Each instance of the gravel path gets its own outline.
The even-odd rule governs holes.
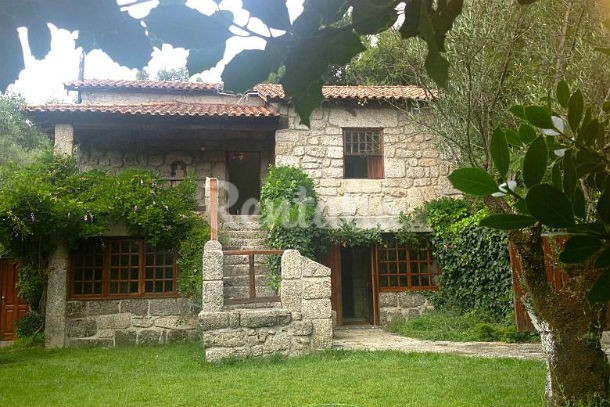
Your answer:
[[[541,345],[536,343],[520,343],[484,342],[465,342],[433,341],[408,338],[387,332],[380,328],[372,327],[337,327],[334,333],[333,347],[337,349],[354,350],[396,350],[406,352],[420,352],[449,353],[468,356],[489,357],[501,357],[523,359],[543,360],[544,356]]]

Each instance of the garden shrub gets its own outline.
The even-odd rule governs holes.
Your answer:
[[[479,226],[478,222],[488,214],[485,209],[477,210],[476,205],[466,201],[447,198],[443,198],[428,203],[425,208],[429,224],[434,232],[432,239],[435,257],[441,266],[440,289],[433,297],[434,306],[441,309],[456,309],[462,312],[476,312],[482,319],[490,321],[504,321],[512,311],[512,281],[506,236],[504,232]]]
[[[20,294],[28,303],[34,312],[40,312],[45,307],[39,302],[46,279],[46,265],[51,254],[58,242],[63,241],[71,248],[75,248],[86,239],[101,236],[112,224],[123,223],[132,235],[143,237],[149,244],[162,248],[177,248],[182,255],[180,289],[184,296],[200,297],[201,252],[206,239],[207,226],[204,220],[196,215],[195,182],[191,177],[171,188],[153,172],[136,169],[126,169],[114,177],[102,169],[79,173],[74,158],[55,156],[51,153],[44,153],[30,165],[22,166],[11,164],[2,167],[0,175],[0,243],[20,262]]]
[[[29,311],[22,319],[17,321],[16,326],[16,335],[21,338],[31,337],[40,332],[42,328],[44,323],[43,318],[41,314],[35,311]]]
[[[381,229],[379,225],[375,228],[359,228],[357,225],[355,220],[347,221],[342,218],[338,228],[334,228],[328,229],[328,237],[331,242],[344,247],[349,247],[368,246],[383,243],[383,238],[381,233]]]
[[[268,245],[274,249],[296,249],[304,256],[316,259],[323,248],[323,240],[324,231],[320,228],[317,210],[317,198],[312,179],[300,169],[287,166],[271,166],[261,191],[261,226],[267,233],[266,240]],[[280,271],[280,256],[270,256],[267,264],[271,279],[272,286],[276,289],[279,285]]]

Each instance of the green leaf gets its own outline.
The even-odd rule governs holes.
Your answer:
[[[570,97],[570,90],[568,85],[566,81],[565,80],[561,80],[558,84],[556,90],[556,96],[558,101],[562,107],[567,108],[568,106],[569,101]]]
[[[522,144],[518,134],[515,130],[508,128],[506,129],[505,130],[505,134],[507,143],[513,146],[521,146]]]
[[[349,5],[346,0],[306,0],[304,4],[304,10],[311,10],[316,12],[320,16],[322,25],[330,25],[340,20],[344,16],[348,9]]]
[[[607,177],[606,182],[606,187],[599,199],[596,206],[598,215],[606,224],[610,224],[610,177]]]
[[[516,202],[515,207],[520,214],[525,215],[529,215],[529,211],[527,208],[526,202],[524,199],[520,199]]]
[[[573,236],[565,243],[564,250],[560,253],[559,260],[565,263],[571,264],[583,262],[596,253],[602,248],[603,244],[601,240],[593,236],[581,235]]]
[[[573,205],[574,211],[574,215],[578,218],[584,219],[586,215],[586,206],[584,192],[578,185],[575,189],[574,194]]]
[[[23,55],[16,27],[6,26],[0,25],[0,91],[4,91],[8,85],[16,80],[21,70],[25,68]]]
[[[610,248],[606,248],[598,257],[594,265],[598,268],[603,268],[610,267]]]
[[[579,89],[569,98],[568,117],[568,121],[571,128],[573,132],[576,132],[578,128],[583,116],[584,106],[584,102],[582,93]]]
[[[285,0],[242,0],[243,8],[249,11],[251,16],[258,18],[266,25],[271,28],[274,28],[282,30],[288,30],[290,27],[290,22],[288,10]]]
[[[493,163],[502,178],[506,179],[510,163],[510,154],[505,133],[503,129],[497,126],[492,135],[490,143],[490,150]]]
[[[527,124],[524,123],[520,125],[519,130],[519,137],[522,143],[527,144],[531,143],[532,141],[536,139],[537,136],[536,131],[534,128]]]
[[[548,152],[545,140],[543,136],[540,136],[534,140],[526,152],[523,164],[523,177],[525,185],[529,188],[541,182],[545,174],[547,165],[548,156]]]
[[[521,5],[527,5],[532,4],[537,1],[539,0],[518,0],[518,3]]]
[[[187,58],[187,62],[186,66],[189,74],[193,74],[205,71],[215,66],[223,58],[225,50],[225,43],[215,45],[202,49],[191,49]]]
[[[555,228],[566,228],[574,225],[574,217],[572,205],[569,199],[563,192],[552,186],[547,184],[538,184],[530,189],[526,197],[527,208],[532,216],[545,225]]]
[[[560,190],[562,190],[562,178],[561,174],[560,161],[556,161],[552,167],[552,183],[554,187]]]
[[[553,129],[554,127],[551,114],[547,109],[539,106],[526,106],[525,109],[525,116],[529,123],[536,127],[546,129]]]
[[[333,64],[342,65],[348,63],[352,57],[365,49],[359,37],[348,26],[340,29],[329,27],[308,38],[300,40],[297,46],[291,47],[286,59],[286,72],[281,81],[285,91],[292,99],[295,109],[303,124],[309,125],[309,116],[314,109],[320,106],[323,99],[321,90],[322,84],[321,76],[327,71],[329,65]]]
[[[497,185],[493,178],[487,172],[480,168],[461,168],[452,172],[448,178],[455,188],[465,193],[477,196],[483,196],[490,195],[499,190]]]
[[[594,304],[597,303],[602,303],[610,300],[610,271],[606,271],[602,273],[591,289],[587,294],[587,297],[590,303]]]
[[[33,56],[37,59],[43,59],[47,55],[50,50],[51,42],[51,33],[45,21],[40,19],[37,23],[28,25],[27,29],[28,33],[28,43]]]
[[[168,43],[176,47],[180,47],[190,50],[204,50],[212,44],[222,44],[233,35],[229,30],[233,20],[233,13],[226,11],[218,11],[209,16],[205,15],[198,11],[181,4],[169,4],[158,6],[152,9],[149,15],[145,18],[146,24],[153,38],[160,43]]]
[[[450,65],[447,59],[439,52],[435,50],[429,50],[428,54],[425,61],[424,65],[429,76],[441,87],[446,87],[448,80],[449,73],[448,75]]]
[[[389,28],[396,22],[398,16],[396,11],[397,1],[393,0],[353,0],[349,3],[352,5],[352,22],[355,30],[360,34],[365,35],[376,34]]]
[[[513,115],[521,119],[526,120],[525,110],[523,106],[521,105],[513,105],[509,110]]]
[[[500,214],[496,215],[491,215],[485,218],[480,221],[480,226],[490,227],[491,228],[503,230],[510,230],[519,229],[531,226],[536,223],[536,219],[530,216],[525,215],[509,214]]]
[[[422,0],[411,0],[406,2],[404,10],[405,19],[402,25],[399,30],[401,37],[406,39],[417,36],[420,32],[419,27],[419,23],[422,5]]]
[[[573,200],[574,193],[576,186],[577,179],[576,174],[576,169],[572,158],[573,150],[567,150],[564,156],[562,161],[563,165],[563,190],[571,201]]]
[[[235,56],[227,65],[224,69],[222,76],[225,88],[241,93],[251,88],[255,85],[266,80],[271,70],[271,61],[269,56],[264,50],[244,50]]]

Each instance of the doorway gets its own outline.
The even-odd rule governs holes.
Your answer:
[[[341,248],[340,252],[341,290],[341,314],[342,324],[346,325],[359,324],[374,324],[374,309],[371,260],[371,247],[359,246],[361,247]]]
[[[260,210],[258,204],[260,197],[260,188],[261,156],[260,152],[228,152],[228,180],[233,185],[229,189],[229,214],[236,215],[249,215],[258,214]]]
[[[16,262],[10,259],[0,259],[0,341],[10,341],[16,339],[16,322],[24,317],[28,311],[28,306],[22,299],[17,296],[17,266]]]

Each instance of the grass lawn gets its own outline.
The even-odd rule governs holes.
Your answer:
[[[209,365],[203,361],[203,352],[199,343],[158,347],[136,347],[109,349],[73,349],[49,351],[39,348],[15,350],[0,349],[0,406],[276,406],[495,406],[542,406],[544,382],[544,368],[541,362],[504,359],[485,359],[436,354],[406,354],[395,352],[359,352],[331,351],[289,360],[270,359]]]
[[[388,331],[407,337],[438,341],[493,341],[516,342],[540,342],[539,336],[534,333],[518,333],[512,321],[506,324],[482,322],[476,315],[444,311],[434,311],[423,316],[405,321],[398,321],[391,324],[387,327]]]

